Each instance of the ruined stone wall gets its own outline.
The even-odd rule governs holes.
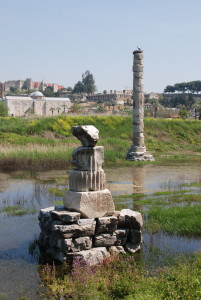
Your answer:
[[[142,233],[141,231],[143,223],[141,213],[126,209],[116,212],[112,216],[95,218],[81,218],[80,213],[69,211],[62,206],[40,209],[39,219],[39,223],[41,230],[40,238],[39,240],[41,248],[45,250],[47,254],[55,260],[62,262],[67,260],[71,262],[77,257],[82,259],[91,265],[95,265],[111,254],[126,253],[126,252],[135,253],[141,249],[142,237]]]

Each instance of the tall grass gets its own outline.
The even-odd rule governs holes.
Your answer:
[[[193,206],[187,205],[182,207],[176,206],[171,207],[167,208],[156,207],[150,208],[148,212],[149,222],[146,227],[151,227],[153,223],[158,225],[159,229],[171,234],[176,233],[181,235],[200,236],[201,234],[201,206],[199,205]]]
[[[50,117],[37,119],[7,118],[0,118],[0,163],[3,168],[12,164],[21,168],[29,164],[37,166],[41,164],[46,169],[53,167],[60,168],[65,168],[69,165],[68,154],[67,163],[65,151],[69,153],[81,143],[71,134],[71,127],[75,125],[84,125],[91,124],[98,128],[100,132],[100,140],[97,144],[105,146],[105,165],[113,164],[120,165],[125,165],[129,163],[125,161],[126,154],[132,143],[132,117],[127,116],[60,116],[58,117]],[[197,120],[170,120],[145,118],[145,142],[147,149],[151,151],[157,159],[157,162],[161,164],[174,164],[176,161],[181,163],[192,162],[197,164],[201,161],[200,157],[196,155],[192,156],[193,153],[201,152],[201,122]],[[6,156],[4,148],[9,150]],[[164,158],[167,153],[170,156]],[[49,158],[53,161],[50,164]]]

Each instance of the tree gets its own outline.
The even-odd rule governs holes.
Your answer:
[[[69,86],[68,88],[67,86],[67,91],[72,91],[73,89],[73,88]]]
[[[88,94],[92,93],[96,91],[95,81],[92,74],[91,75],[90,71],[87,70],[86,72],[82,74],[82,82],[84,85],[86,89],[86,91]]]
[[[201,120],[201,101],[197,101],[194,105],[193,103],[193,107],[195,111],[195,119]]]
[[[16,87],[10,87],[10,92],[13,94],[20,94],[19,88],[18,90]]]
[[[74,103],[71,107],[70,112],[73,113],[78,113],[82,112],[83,109],[80,104],[76,103]]]
[[[175,91],[175,90],[174,86],[169,85],[164,89],[164,93],[174,93]]]
[[[189,115],[188,111],[186,110],[185,106],[180,105],[179,109],[180,108],[179,114],[180,118],[185,119],[187,119]]]
[[[80,81],[78,81],[75,85],[73,91],[73,93],[82,93],[86,92],[86,88],[84,84]]]
[[[8,116],[8,108],[6,104],[2,101],[0,101],[0,115],[1,117],[5,117]]]
[[[53,87],[52,86],[48,86],[48,88],[47,86],[44,92],[43,91],[44,96],[49,97],[54,97],[55,95],[55,93],[53,91]]]
[[[157,114],[160,106],[159,100],[157,99],[153,99],[155,98],[149,100],[150,104],[151,103],[154,110],[153,111],[153,117],[156,118],[157,118]]]
[[[168,85],[164,90],[164,93],[172,93],[179,92],[183,93],[188,92],[192,93],[192,94],[201,92],[201,81],[199,80],[195,81],[187,82],[177,83],[173,86]]]

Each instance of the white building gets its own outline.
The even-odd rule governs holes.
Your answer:
[[[10,116],[15,116],[13,117],[22,116],[26,116],[32,114],[34,114],[38,116],[54,116],[66,113],[68,113],[71,106],[71,102],[69,98],[59,98],[45,97],[41,92],[37,91],[32,93],[31,92],[30,96],[25,97],[23,96],[6,96],[2,98],[2,100],[7,106],[9,110],[8,112]]]

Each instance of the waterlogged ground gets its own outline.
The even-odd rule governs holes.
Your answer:
[[[39,234],[38,220],[37,220],[39,209],[61,203],[62,199],[63,190],[68,188],[68,173],[64,171],[54,171],[41,173],[15,172],[10,174],[0,173],[0,283],[0,299],[20,299],[21,295],[36,299],[40,299],[37,294],[40,284],[40,280],[37,273],[37,268],[39,261],[39,252],[35,242]],[[174,201],[181,206],[185,204],[182,199],[183,195],[196,195],[194,201],[198,206],[200,203],[199,196],[201,191],[200,184],[187,186],[192,183],[201,183],[201,175],[199,167],[162,167],[147,165],[140,167],[134,167],[106,169],[107,186],[113,194],[116,206],[119,209],[126,207],[142,211],[146,223],[146,221],[151,199],[160,206],[162,202],[166,207],[171,206]],[[147,227],[144,231],[144,241],[143,250],[141,256],[144,261],[149,262],[152,267],[156,265],[164,265],[170,258],[182,253],[193,253],[201,251],[201,238],[199,235],[195,236],[190,235],[168,234],[160,230]],[[158,193],[165,191],[169,192],[166,195]],[[183,192],[177,194],[178,190]],[[190,201],[188,205],[193,205]],[[131,197],[133,194],[138,196]]]

